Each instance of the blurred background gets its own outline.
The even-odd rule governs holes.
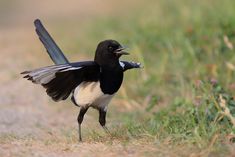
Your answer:
[[[0,0],[0,131],[0,156],[118,156],[122,155],[137,156],[186,156],[234,156],[235,120],[235,56],[234,52],[235,34],[235,0],[207,0],[203,1],[185,0],[151,0],[147,1],[121,0],[82,0],[58,1]],[[110,135],[105,134],[99,125],[97,118],[98,114],[95,110],[90,109],[83,122],[84,142],[80,145],[77,141],[77,124],[76,120],[79,109],[72,104],[70,100],[56,103],[49,98],[43,88],[23,79],[19,72],[53,64],[39,40],[34,30],[33,21],[39,18],[70,61],[77,61],[93,59],[96,46],[101,40],[114,39],[129,47],[130,56],[125,56],[122,60],[141,62],[145,68],[126,72],[123,85],[109,106],[107,125],[111,131]]]

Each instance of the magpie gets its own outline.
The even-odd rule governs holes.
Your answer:
[[[107,132],[106,123],[106,115],[108,104],[119,89],[122,83],[124,72],[129,69],[140,68],[142,64],[138,63],[125,61],[119,61],[119,58],[123,55],[128,55],[129,53],[125,51],[125,47],[115,40],[105,40],[100,42],[97,47],[95,53],[94,61],[83,61],[70,63],[61,50],[47,31],[38,18],[34,22],[39,38],[45,47],[49,55],[55,64],[55,65],[48,66],[32,70],[22,72],[25,78],[33,82],[33,83],[42,85],[46,90],[47,94],[55,101],[59,101],[64,100],[71,96],[71,101],[77,106],[81,108],[77,118],[79,141],[82,141],[81,126],[84,116],[89,108],[91,107],[99,111],[99,123]]]

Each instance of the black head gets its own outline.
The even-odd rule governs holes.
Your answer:
[[[122,55],[126,55],[130,54],[122,50],[126,49],[120,45],[117,41],[113,40],[105,40],[101,42],[100,42],[97,47],[94,61],[100,65],[100,66],[105,65],[112,65],[119,64],[119,59]]]

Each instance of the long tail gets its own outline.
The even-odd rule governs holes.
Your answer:
[[[57,45],[53,39],[42,24],[40,20],[38,19],[37,18],[34,22],[35,28],[36,26],[36,31],[39,37],[39,38],[43,44],[47,51],[50,57],[55,64],[65,64],[69,63],[68,59],[65,56],[61,50]]]

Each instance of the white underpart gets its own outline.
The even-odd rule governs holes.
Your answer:
[[[124,69],[125,65],[123,62],[119,61],[120,66]]]
[[[110,95],[108,94],[104,94],[101,90],[100,86],[100,82],[99,81],[97,82],[83,82],[75,89],[74,94],[75,101],[78,105],[82,107],[86,107],[90,106],[96,108],[104,108],[106,111],[107,107],[107,106],[114,95],[115,94]]]

